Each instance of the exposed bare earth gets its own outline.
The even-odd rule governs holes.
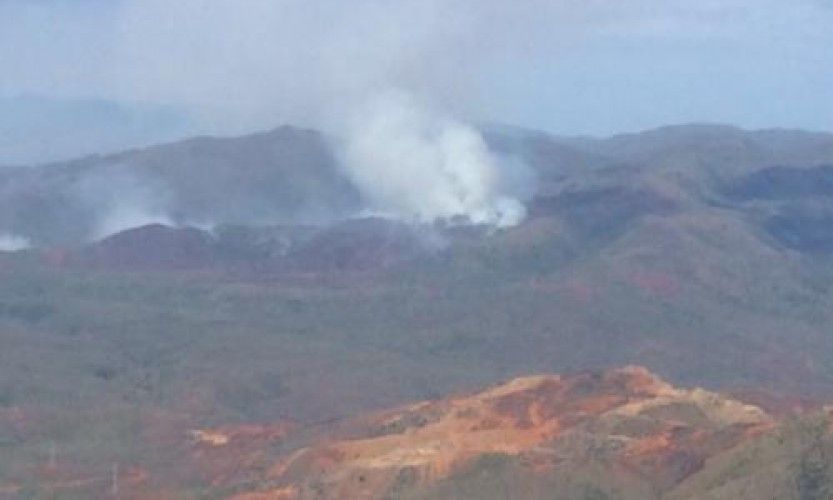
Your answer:
[[[282,455],[266,466],[264,453],[252,455],[248,430],[236,429],[194,431],[195,447],[204,459],[207,453],[224,454],[247,450],[236,464],[238,475],[218,474],[212,484],[228,488],[239,499],[268,498],[381,498],[399,490],[415,491],[455,476],[483,457],[501,455],[515,458],[533,473],[544,474],[577,460],[593,446],[613,465],[611,470],[617,474],[638,474],[667,489],[702,468],[705,459],[773,428],[775,421],[761,409],[699,389],[687,390],[674,388],[641,367],[628,367],[602,373],[571,376],[546,375],[518,378],[475,394],[422,402],[354,421],[344,436],[313,439],[313,443]],[[227,481],[234,478],[243,481],[235,485]],[[248,468],[247,474],[240,474],[239,468]],[[261,444],[267,448],[268,437]]]

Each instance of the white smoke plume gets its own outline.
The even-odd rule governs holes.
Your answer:
[[[353,181],[373,205],[373,209],[409,220],[430,223],[438,219],[504,227],[519,224],[527,213],[523,204],[511,191],[498,159],[491,153],[479,132],[473,128],[420,104],[412,95],[402,91],[390,90],[375,96],[354,110],[341,134],[343,142],[341,157]]]
[[[94,224],[88,237],[93,240],[100,239],[124,230],[155,223],[170,225],[174,224],[169,214],[169,204],[171,195],[167,186],[148,176],[139,176],[130,166],[125,164],[82,178],[73,188],[73,194],[95,214]]]
[[[24,250],[31,247],[31,244],[29,240],[23,237],[11,234],[4,234],[0,234],[0,252],[14,252]]]

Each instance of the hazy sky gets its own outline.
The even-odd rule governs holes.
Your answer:
[[[0,0],[0,98],[24,95],[64,99],[88,98],[170,105],[192,112],[199,129],[234,133],[289,122],[311,125],[334,119],[345,103],[388,88],[402,89],[465,120],[505,122],[567,134],[607,134],[691,121],[726,122],[748,127],[797,127],[833,131],[833,0],[446,0]]]

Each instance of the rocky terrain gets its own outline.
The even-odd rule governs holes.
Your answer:
[[[631,366],[599,372],[519,377],[477,392],[424,401],[341,420],[313,425],[283,421],[268,423],[242,423],[159,434],[143,428],[142,435],[153,445],[179,450],[165,472],[151,472],[141,463],[126,464],[117,472],[119,493],[130,498],[228,498],[238,500],[273,499],[493,498],[544,499],[746,499],[773,498],[786,499],[825,498],[833,489],[833,417],[827,409],[776,418],[757,406],[701,389],[675,388],[641,366]],[[115,479],[73,472],[70,465],[45,463],[39,472],[40,492],[66,497],[106,497]],[[4,482],[0,494],[12,495],[24,492],[25,484]],[[183,489],[186,478],[194,487]]]
[[[776,422],[762,410],[703,390],[682,390],[672,387],[641,367],[629,367],[601,373],[521,377],[475,394],[419,403],[379,414],[352,424],[358,428],[347,432],[348,438],[332,438],[292,452],[266,469],[262,482],[291,498],[374,498],[461,497],[530,498],[557,495],[560,499],[579,495],[579,488],[596,488],[618,498],[651,498],[666,494],[704,467],[706,460],[773,430]],[[515,477],[499,491],[490,491],[489,483],[510,471]],[[479,495],[472,494],[480,481],[482,489]],[[205,443],[220,448],[232,442],[221,444]]]

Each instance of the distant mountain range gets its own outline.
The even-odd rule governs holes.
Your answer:
[[[283,127],[270,132],[235,138],[197,138],[170,144],[34,167],[0,169],[0,234],[22,237],[37,245],[72,245],[152,222],[174,223],[182,225],[324,223],[357,215],[367,206],[337,163],[325,137],[314,131]],[[538,180],[534,194],[537,203],[559,193],[614,188],[636,190],[641,184],[652,183],[654,191],[662,187],[667,197],[699,203],[714,203],[718,197],[732,198],[732,203],[750,202],[758,195],[771,200],[775,193],[755,192],[792,175],[794,183],[813,183],[814,178],[803,173],[807,168],[821,168],[813,175],[823,175],[833,156],[833,135],[795,131],[746,131],[726,126],[690,125],[601,139],[555,137],[539,132],[495,126],[485,128],[486,139],[495,153],[531,164]],[[804,190],[791,197],[825,198]],[[767,178],[767,169],[778,168],[779,178]],[[790,211],[791,217],[809,216],[806,210]],[[770,221],[781,228],[789,227],[789,220]],[[742,178],[759,172],[757,178]]]

